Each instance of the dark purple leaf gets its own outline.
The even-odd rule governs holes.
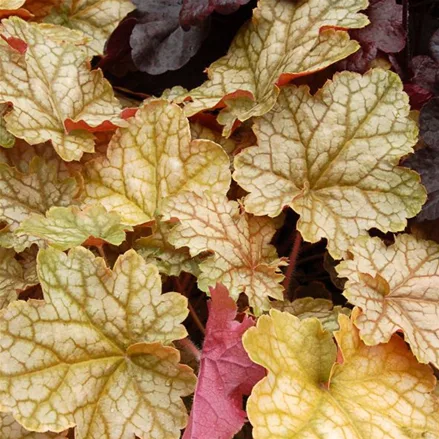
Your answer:
[[[411,68],[413,72],[412,83],[420,86],[434,94],[438,93],[439,77],[439,65],[431,57],[424,55],[420,55],[413,58],[411,64]]]
[[[420,134],[425,143],[433,149],[439,152],[439,97],[437,97],[432,99],[426,104],[422,108],[420,114],[419,120],[420,128]]]
[[[133,29],[130,39],[130,43],[132,50],[132,58],[138,69],[153,75],[157,75],[170,70],[177,70],[188,62],[197,52],[208,33],[209,23],[205,22],[186,31],[179,25],[179,16],[183,0],[132,0],[137,7],[136,16],[138,22]]]
[[[337,65],[339,70],[347,70],[356,72],[361,73],[365,73],[370,67],[370,63],[376,58],[378,50],[374,44],[368,43],[363,43],[360,49],[352,55],[341,61]]]
[[[417,171],[421,176],[422,182],[427,189],[428,199],[421,212],[418,214],[417,219],[421,221],[426,220],[433,220],[439,218],[439,151],[427,147],[416,151],[414,154],[404,161],[403,165]]]
[[[183,0],[183,6],[180,15],[180,23],[185,28],[195,25],[200,24],[210,16],[213,12],[217,12],[221,14],[230,14],[236,11],[241,6],[248,3],[251,0]]]
[[[439,64],[439,28],[433,35],[430,41],[430,45],[429,46],[430,52],[435,61]]]
[[[411,108],[415,110],[420,110],[424,104],[430,100],[434,95],[428,90],[418,85],[410,83],[406,83],[408,84],[404,84],[404,91],[409,95],[410,103]]]

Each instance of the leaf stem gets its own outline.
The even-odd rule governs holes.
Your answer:
[[[288,292],[292,277],[293,274],[296,267],[296,264],[300,248],[302,242],[302,238],[300,233],[297,229],[295,232],[295,236],[292,248],[289,257],[289,264],[286,272],[284,281],[283,282],[283,286],[285,290],[287,296],[288,296]]]
[[[102,245],[96,245],[96,247],[100,256],[104,259],[106,265],[109,266],[107,258],[104,250],[104,246]]]
[[[191,355],[195,358],[197,362],[200,362],[201,357],[201,353],[200,351],[191,340],[187,337],[186,338],[179,340],[175,341],[176,344],[180,346],[180,347]]]

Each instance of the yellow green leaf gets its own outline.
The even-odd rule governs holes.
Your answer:
[[[181,323],[187,315],[187,299],[178,293],[161,294],[161,282],[157,267],[147,264],[133,249],[118,258],[112,271],[107,268],[102,258],[95,258],[91,252],[82,247],[76,247],[67,255],[55,249],[40,250],[38,257],[38,272],[46,301],[15,302],[2,312],[0,324],[0,394],[2,409],[12,412],[16,420],[26,429],[36,431],[60,431],[76,425],[75,439],[131,439],[136,435],[140,438],[177,439],[187,420],[187,413],[181,398],[193,391],[195,377],[189,367],[179,364],[179,352],[172,347],[163,345],[184,337],[187,333]]]
[[[364,27],[368,22],[366,16],[357,12],[367,7],[367,0],[304,0],[300,1],[280,0],[260,0],[254,12],[252,21],[242,27],[233,42],[227,55],[212,64],[208,70],[209,80],[178,100],[191,98],[192,102],[186,106],[187,115],[192,115],[203,110],[215,107],[220,104],[227,106],[219,115],[218,121],[225,126],[225,134],[229,135],[236,120],[244,121],[253,116],[263,115],[273,107],[279,92],[279,87],[293,78],[318,71],[358,50],[358,43],[350,40],[347,32],[343,29]]]
[[[255,132],[258,138],[258,146],[246,149],[236,157],[234,178],[249,194],[245,200],[246,211],[258,215],[278,216],[284,206],[289,206],[301,216],[297,227],[306,241],[315,242],[322,238],[327,238],[329,253],[339,260],[357,236],[365,236],[369,228],[376,228],[384,232],[404,230],[406,219],[417,215],[426,199],[425,189],[420,185],[419,175],[412,171],[398,166],[400,158],[411,151],[417,139],[417,126],[409,117],[408,96],[403,92],[400,77],[393,72],[375,69],[362,76],[351,72],[344,72],[337,75],[312,97],[307,86],[283,88],[277,107],[269,113],[255,121]]]
[[[89,131],[104,126],[124,125],[125,123],[119,116],[121,108],[108,81],[104,79],[101,70],[91,71],[83,45],[85,39],[79,32],[70,30],[64,27],[45,24],[27,23],[16,16],[2,22],[1,34],[6,38],[25,43],[25,53],[20,52],[0,38],[0,102],[12,102],[13,108],[5,117],[7,130],[15,136],[24,139],[32,145],[50,140],[60,156],[66,161],[79,160],[85,152],[94,152],[94,135]],[[71,133],[67,130],[69,122],[75,129]]]
[[[240,213],[238,203],[219,196],[205,194],[204,198],[193,193],[183,193],[169,200],[164,204],[162,212],[165,220],[175,217],[181,222],[171,230],[168,240],[177,248],[188,247],[192,256],[208,251],[215,254],[199,263],[201,273],[198,277],[198,285],[201,290],[207,292],[218,283],[222,283],[229,291],[231,296],[236,300],[241,292],[245,292],[251,305],[256,313],[269,309],[269,296],[278,299],[283,298],[283,287],[279,283],[283,278],[279,267],[284,264],[278,257],[275,247],[270,242],[276,230],[273,220],[267,217],[254,217],[244,213]]]
[[[31,216],[22,222],[20,228],[15,232],[19,235],[25,234],[37,237],[42,239],[52,246],[61,250],[65,250],[83,243],[89,238],[93,238],[107,242],[116,245],[120,245],[125,239],[125,230],[133,230],[128,226],[122,226],[120,222],[120,218],[118,214],[114,212],[108,213],[105,208],[99,205],[95,205],[81,210],[77,206],[62,207],[52,207],[47,211],[46,216],[39,214],[31,214]]]
[[[318,439],[323,438],[376,439],[388,439],[439,438],[439,411],[438,400],[431,393],[437,383],[430,367],[418,363],[402,339],[395,334],[387,344],[368,347],[360,339],[357,331],[347,316],[339,315],[340,330],[335,334],[342,358],[342,363],[336,363],[337,349],[330,332],[323,331],[321,324],[316,318],[302,320],[290,314],[272,310],[269,315],[260,317],[255,328],[250,328],[243,336],[244,347],[253,361],[268,369],[268,375],[254,387],[247,405],[247,413],[253,428],[253,439]]]
[[[61,435],[53,433],[40,433],[30,432],[24,429],[20,424],[16,422],[11,414],[7,413],[0,413],[0,437],[3,439],[65,439],[65,435]]]
[[[23,264],[15,259],[15,252],[11,249],[0,248],[0,309],[4,308],[11,302],[17,299],[18,293],[23,290],[38,283],[38,279],[35,279],[34,271],[34,267]]]
[[[8,109],[8,105],[6,104],[0,104],[0,146],[4,148],[10,148],[14,145],[15,141],[15,139],[13,135],[7,131],[5,124],[4,116]]]
[[[14,247],[17,251],[21,251],[32,244],[38,242],[38,238],[25,235],[19,236],[15,233],[21,223],[33,213],[43,214],[53,206],[67,206],[71,204],[77,190],[76,182],[74,178],[58,175],[58,169],[50,163],[46,163],[40,156],[34,156],[28,167],[28,172],[24,173],[4,163],[0,163],[0,221],[7,224],[0,232],[0,245],[4,247]]]
[[[101,203],[109,211],[113,210],[119,213],[124,224],[135,225],[151,221],[160,213],[164,199],[176,197],[181,191],[194,191],[198,193],[209,192],[225,194],[230,184],[229,158],[219,145],[207,140],[191,140],[189,123],[179,107],[164,100],[153,99],[148,101],[140,108],[135,116],[129,120],[127,128],[120,128],[113,137],[108,147],[107,158],[101,157],[86,164],[85,204]]]
[[[404,234],[395,236],[395,243],[388,247],[378,238],[359,238],[349,250],[353,259],[342,262],[337,268],[339,276],[348,278],[344,293],[350,302],[361,308],[362,312],[355,320],[355,324],[359,329],[362,340],[369,346],[388,341],[394,332],[403,330],[405,338],[418,360],[424,363],[430,362],[439,368],[439,245],[432,241],[419,240],[413,236]]]
[[[116,28],[118,24],[127,14],[136,9],[130,0],[62,0],[54,7],[44,21],[53,24],[65,26],[69,28],[81,31],[91,39],[87,46],[90,55],[99,55],[103,53],[105,44],[112,31]]]
[[[134,247],[139,254],[144,258],[146,262],[151,262],[156,264],[160,272],[170,276],[179,276],[182,271],[193,274],[195,276],[199,276],[199,258],[191,256],[188,247],[176,248],[170,244],[168,239],[169,233],[172,228],[172,224],[158,221],[154,226],[151,235],[141,238],[137,240]]]
[[[331,300],[308,297],[300,298],[293,301],[272,301],[270,304],[272,308],[280,311],[287,312],[301,319],[301,320],[314,317],[319,319],[323,327],[326,331],[334,331],[339,329],[338,318],[339,314],[350,315],[351,309],[340,306],[335,306]]]

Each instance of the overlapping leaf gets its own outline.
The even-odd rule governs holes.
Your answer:
[[[118,24],[127,14],[135,9],[131,0],[61,0],[51,11],[51,12],[45,19],[46,22],[64,26],[73,29],[81,31],[90,38],[87,47],[90,55],[98,55],[103,53],[105,43],[112,32]]]
[[[245,200],[246,210],[257,215],[277,216],[284,206],[290,206],[301,216],[297,227],[306,241],[315,242],[324,237],[328,239],[328,250],[333,257],[339,259],[357,236],[365,235],[367,230],[374,227],[386,232],[404,230],[406,219],[415,216],[426,199],[425,189],[419,184],[419,176],[412,171],[397,166],[400,158],[411,151],[416,141],[416,123],[409,119],[408,96],[403,92],[400,78],[393,72],[375,69],[363,76],[348,72],[338,74],[312,97],[308,87],[289,87],[283,89],[277,106],[268,114],[256,120],[255,129],[259,146],[246,149],[236,157],[234,178],[249,194]]]
[[[229,160],[227,155],[219,145],[207,140],[195,140],[191,142],[189,123],[179,107],[164,100],[152,100],[146,102],[129,122],[128,127],[119,129],[110,142],[107,154],[108,158],[99,158],[87,165],[86,188],[86,204],[93,204],[98,202],[105,206],[108,211],[113,210],[119,213],[124,224],[133,225],[149,222],[160,214],[164,199],[176,197],[182,191],[193,191],[200,193],[207,191],[223,194],[227,191],[230,181]]]
[[[245,412],[242,408],[242,395],[249,395],[253,386],[266,374],[263,368],[251,362],[242,345],[242,336],[248,328],[254,326],[254,320],[245,316],[242,322],[235,321],[237,308],[233,299],[229,297],[227,289],[221,284],[211,291],[212,298],[209,308],[209,317],[206,326],[206,334],[201,355],[200,370],[189,422],[182,439],[205,439],[211,437],[218,439],[229,439],[240,430],[246,418]]]
[[[323,327],[326,331],[334,331],[339,329],[338,318],[340,314],[350,315],[350,309],[339,306],[335,306],[331,300],[308,297],[297,299],[291,302],[289,301],[275,301],[271,302],[271,307],[274,309],[292,314],[302,320],[308,318],[314,317],[319,319]]]
[[[200,111],[220,105],[226,107],[220,114],[218,119],[225,127],[224,133],[229,135],[237,118],[242,122],[253,116],[263,115],[271,109],[275,103],[279,92],[278,86],[284,84],[294,77],[301,76],[320,70],[356,51],[360,45],[350,40],[346,31],[332,29],[364,27],[367,23],[367,18],[357,12],[367,6],[367,1],[347,0],[303,0],[298,2],[287,0],[261,0],[255,10],[252,22],[244,26],[237,35],[226,56],[213,63],[208,70],[209,80],[187,95],[194,101],[186,106],[187,114],[192,115]]]
[[[17,299],[18,293],[23,290],[38,283],[33,272],[33,266],[28,269],[15,259],[15,253],[13,250],[9,249],[0,248],[0,309],[4,308],[11,302]]]
[[[421,110],[419,121],[420,125],[420,133],[422,138],[425,142],[429,146],[439,152],[439,96],[430,100]]]
[[[360,339],[357,331],[347,316],[339,315],[340,330],[335,335],[343,360],[341,364],[336,363],[337,350],[330,333],[323,331],[318,319],[306,319],[302,321],[290,314],[272,310],[270,316],[262,316],[258,321],[256,328],[251,328],[244,334],[243,343],[252,360],[268,369],[268,376],[255,386],[247,404],[247,412],[253,427],[253,438],[258,439],[310,438],[395,439],[409,439],[421,437],[438,438],[439,427],[438,400],[430,393],[435,389],[436,380],[431,369],[418,363],[401,338],[395,335],[388,343],[372,347],[366,346]]]
[[[84,152],[93,152],[94,148],[93,134],[88,131],[108,128],[126,123],[119,117],[121,109],[110,85],[104,78],[100,70],[90,71],[85,50],[80,46],[86,41],[81,33],[63,27],[44,24],[27,23],[15,16],[2,22],[3,26],[0,32],[13,46],[0,39],[0,102],[11,102],[14,109],[5,116],[7,130],[31,144],[41,143],[50,140],[61,157],[68,161],[80,159]],[[70,134],[67,129],[67,125],[74,129]]]
[[[27,429],[39,431],[58,431],[76,425],[75,438],[130,439],[135,435],[143,439],[154,437],[158,439],[178,438],[188,419],[181,397],[193,391],[195,377],[190,368],[179,364],[179,353],[174,348],[162,345],[184,337],[187,333],[181,323],[187,315],[186,298],[176,293],[161,294],[161,282],[157,267],[145,263],[143,259],[132,250],[119,257],[112,272],[107,268],[103,260],[82,247],[76,247],[67,255],[55,249],[41,250],[38,256],[38,270],[46,301],[15,302],[3,311],[0,329],[2,344],[0,351],[0,392],[3,410],[11,411],[16,419]]]
[[[25,234],[43,239],[52,246],[61,250],[66,250],[75,246],[80,245],[89,239],[96,244],[104,242],[116,245],[120,245],[125,239],[125,230],[133,230],[128,226],[122,226],[120,222],[120,218],[118,214],[114,212],[108,213],[101,205],[95,205],[81,211],[78,207],[73,206],[65,207],[53,207],[48,210],[45,216],[38,214],[31,214],[31,216],[22,222],[20,227],[16,232],[18,235]]]
[[[172,228],[172,224],[163,222],[159,222],[154,225],[151,235],[137,240],[134,247],[141,256],[148,262],[154,262],[157,266],[160,272],[170,276],[179,276],[181,272],[186,272],[198,276],[199,272],[198,264],[200,262],[198,257],[192,257],[187,247],[183,247],[177,249],[169,243],[169,233]]]
[[[61,439],[65,438],[65,435],[60,435],[53,433],[38,433],[26,431],[20,424],[16,422],[11,414],[7,413],[0,413],[0,437],[3,439]]]
[[[439,245],[432,241],[418,240],[410,235],[397,235],[394,244],[388,247],[378,238],[363,238],[358,240],[350,250],[354,259],[340,263],[337,269],[340,275],[349,279],[345,286],[344,294],[350,302],[360,307],[363,312],[355,321],[362,339],[368,346],[388,341],[393,333],[402,330],[414,353],[421,362],[439,365],[439,340],[437,335],[439,330]]]
[[[34,155],[27,166],[25,159],[22,164],[24,173],[15,168],[4,163],[0,163],[0,221],[7,224],[0,232],[0,245],[4,247],[14,247],[17,251],[21,251],[39,239],[25,235],[19,236],[15,233],[20,224],[32,214],[37,213],[43,214],[53,206],[70,206],[77,190],[77,185],[75,179],[67,176],[54,165],[38,156]]]
[[[191,255],[195,256],[202,252],[213,251],[214,255],[199,263],[201,273],[198,277],[198,285],[201,290],[207,292],[219,282],[226,286],[235,301],[241,292],[245,292],[254,311],[258,313],[269,308],[269,296],[279,299],[283,298],[283,288],[279,283],[283,278],[279,268],[283,263],[277,256],[276,248],[269,244],[275,232],[274,222],[268,217],[255,217],[239,212],[238,203],[213,195],[201,197],[193,193],[183,193],[169,200],[164,205],[162,211],[165,220],[175,217],[181,222],[170,231],[169,242],[178,248],[185,246],[189,247]]]
[[[11,15],[17,15],[22,17],[27,18],[31,17],[31,14],[25,9],[20,7],[24,6],[25,0],[0,0],[0,19],[6,18]]]

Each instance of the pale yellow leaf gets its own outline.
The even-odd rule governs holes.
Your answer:
[[[80,159],[84,152],[94,152],[94,136],[89,131],[105,125],[122,125],[126,124],[119,116],[121,108],[108,81],[104,79],[101,70],[90,71],[85,49],[81,46],[85,41],[81,34],[63,27],[44,24],[28,23],[16,17],[2,21],[3,27],[0,31],[5,38],[13,38],[26,44],[27,50],[22,54],[0,38],[0,102],[11,102],[14,108],[5,116],[7,131],[31,144],[41,143],[50,140],[56,150],[63,159],[68,161]],[[82,128],[67,132],[66,123],[71,120]]]
[[[340,306],[335,306],[331,300],[309,297],[305,297],[294,300],[292,302],[287,300],[283,301],[272,301],[270,304],[272,308],[280,311],[287,312],[298,317],[302,320],[306,318],[310,318],[314,317],[320,320],[324,329],[327,331],[334,331],[339,329],[338,318],[339,314],[350,315],[351,309]]]
[[[121,225],[119,215],[114,212],[107,212],[101,205],[96,205],[80,210],[77,206],[61,207],[53,207],[48,210],[45,216],[38,214],[31,214],[31,216],[22,222],[20,227],[16,232],[19,236],[25,234],[40,238],[52,246],[61,250],[65,250],[83,243],[89,238],[93,238],[99,241],[103,241],[115,245],[120,245],[125,239],[125,230],[132,231],[131,227]]]
[[[10,411],[25,428],[36,431],[61,431],[76,424],[75,439],[132,439],[136,435],[142,439],[177,439],[187,420],[186,410],[180,397],[193,392],[195,377],[189,367],[179,364],[179,352],[172,347],[163,345],[186,336],[186,331],[181,323],[187,315],[187,299],[178,293],[161,294],[161,282],[157,267],[148,264],[132,250],[119,257],[113,270],[108,270],[102,258],[95,258],[91,252],[82,247],[76,247],[67,255],[55,249],[40,250],[38,257],[38,273],[43,288],[45,301],[15,302],[2,312],[0,324],[0,396],[3,409]]]
[[[11,249],[0,248],[0,309],[4,308],[11,302],[17,299],[18,293],[23,290],[38,283],[38,281],[34,275],[34,267],[27,267],[19,261],[15,259],[15,252]]]
[[[176,249],[168,240],[169,233],[172,228],[172,224],[158,221],[154,226],[151,235],[137,240],[134,247],[139,254],[144,258],[146,262],[151,262],[156,264],[160,272],[170,276],[179,276],[182,271],[198,276],[200,273],[198,266],[200,261],[198,257],[191,257],[188,247],[184,247]]]
[[[342,262],[337,268],[339,275],[348,278],[344,293],[350,302],[361,308],[362,312],[355,321],[363,341],[369,346],[388,341],[393,333],[402,330],[405,338],[419,361],[426,363],[430,362],[439,368],[439,245],[432,241],[419,240],[413,236],[404,234],[395,236],[395,243],[388,247],[378,238],[359,238],[349,251],[353,259]]]
[[[252,21],[243,26],[235,38],[227,55],[212,64],[208,70],[209,80],[179,99],[181,101],[190,97],[192,101],[184,108],[188,115],[192,115],[203,110],[220,105],[227,106],[219,115],[219,122],[226,125],[224,131],[226,135],[230,134],[236,119],[243,121],[253,116],[263,115],[273,107],[279,92],[279,87],[293,78],[318,71],[358,50],[358,43],[350,40],[347,32],[339,29],[360,28],[368,23],[366,16],[357,12],[367,7],[367,0],[260,0],[254,12]]]
[[[11,414],[7,413],[0,413],[0,439],[62,439],[66,436],[53,433],[40,433],[30,432],[24,429],[20,424],[16,422]]]
[[[20,8],[25,2],[25,0],[0,0],[0,10],[12,10]]]
[[[91,39],[87,45],[89,55],[99,55],[103,53],[105,44],[112,31],[116,28],[118,24],[127,14],[135,9],[131,0],[62,0],[51,10],[50,14],[45,18],[45,22],[61,25],[69,28],[81,31]]]
[[[198,286],[203,291],[208,292],[210,287],[215,287],[218,282],[223,284],[235,300],[243,292],[248,296],[249,302],[256,313],[269,309],[269,296],[280,300],[283,296],[283,287],[279,283],[283,278],[279,267],[285,263],[278,258],[275,247],[270,242],[276,230],[273,221],[267,217],[256,217],[240,212],[238,204],[223,197],[212,195],[199,196],[193,193],[182,193],[177,197],[170,199],[164,204],[162,212],[164,219],[176,218],[181,222],[173,228],[169,235],[169,242],[178,248],[189,247],[192,257],[207,251],[215,252],[212,256],[202,261],[199,265],[201,273],[198,277]]]
[[[323,330],[319,321],[315,318],[302,320],[290,314],[272,310],[269,316],[260,317],[255,328],[251,328],[243,335],[243,344],[252,360],[268,369],[268,375],[254,387],[247,405],[247,414],[252,425],[254,439],[406,439],[426,437],[437,439],[439,435],[439,408],[437,399],[431,394],[436,384],[436,380],[429,366],[419,364],[401,338],[395,335],[388,343],[370,347],[361,342],[356,329],[346,315],[339,315],[340,331],[334,333],[342,355],[342,364],[336,363],[337,349],[330,333]]]
[[[397,166],[400,158],[411,151],[417,137],[417,126],[409,117],[409,103],[398,75],[393,72],[375,69],[362,76],[351,72],[339,73],[312,97],[307,86],[283,88],[277,105],[271,112],[255,121],[255,129],[259,146],[246,149],[236,157],[234,178],[249,194],[245,200],[246,210],[257,215],[277,216],[284,206],[289,206],[300,215],[298,229],[306,241],[315,242],[322,238],[328,239],[328,251],[336,259],[340,259],[356,237],[367,235],[367,229],[376,228],[384,232],[404,230],[408,219],[418,214],[426,198],[425,189],[421,186],[419,175],[413,171]]]
[[[24,173],[4,163],[0,163],[0,221],[7,224],[0,232],[0,245],[4,247],[14,247],[17,251],[21,251],[32,244],[38,242],[38,238],[25,235],[19,236],[15,233],[20,224],[33,213],[44,214],[51,206],[67,206],[71,204],[77,190],[77,185],[75,179],[58,173],[57,167],[45,162],[40,156],[35,156],[31,159],[27,172]]]
[[[109,145],[106,158],[99,158],[86,164],[85,204],[101,203],[109,211],[113,210],[120,214],[123,224],[135,225],[151,221],[161,212],[161,206],[165,199],[172,199],[183,191],[193,191],[200,193],[207,191],[222,194],[226,193],[230,183],[229,159],[223,149],[212,141],[204,140],[191,140],[189,123],[179,107],[164,100],[153,99],[146,102],[130,120],[128,127],[119,129],[113,137]]]

